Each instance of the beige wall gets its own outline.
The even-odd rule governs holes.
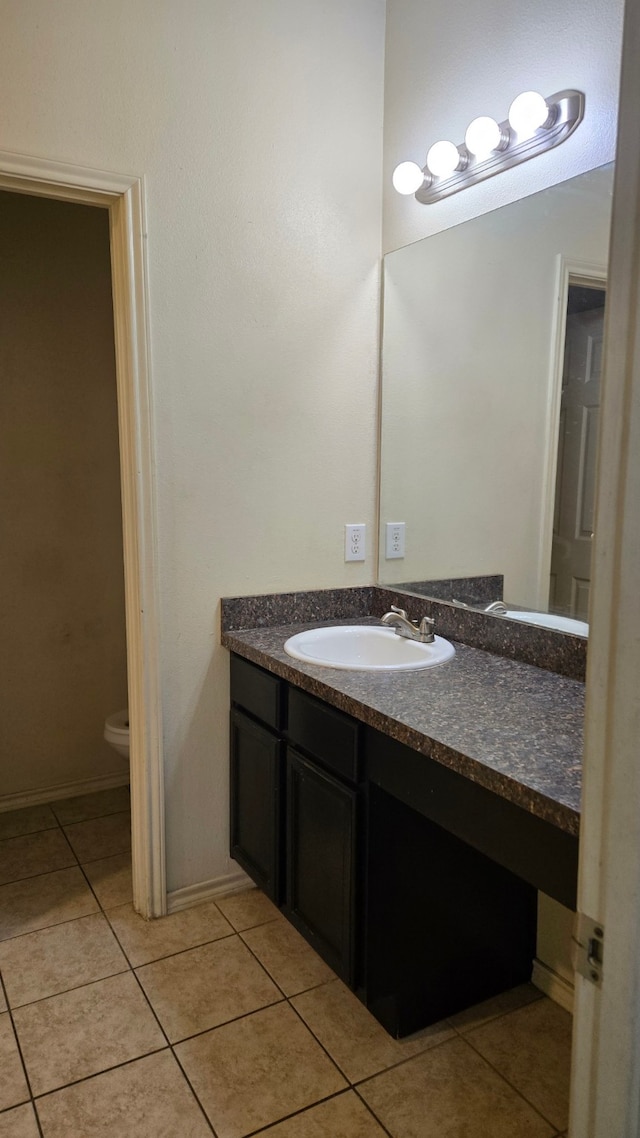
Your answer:
[[[432,4],[421,0],[387,0],[384,145],[384,251],[392,250],[608,162],[614,158],[624,0],[610,0],[599,4],[589,0],[535,0],[442,0]],[[422,206],[412,196],[402,197],[391,186],[392,171],[400,161],[411,159],[423,166],[429,146],[442,137],[461,144],[468,123],[478,115],[490,115],[501,121],[506,118],[510,103],[519,92],[534,89],[548,96],[568,87],[584,91],[586,98],[585,118],[577,131],[563,145],[481,184],[434,205]]]
[[[375,559],[344,565],[343,523],[366,521],[371,537],[376,526],[376,405],[380,255],[384,0],[129,0],[0,0],[0,149],[144,176],[146,182],[152,375],[157,473],[168,885],[171,890],[228,873],[228,660],[218,641],[218,604],[224,594],[369,583],[375,576]]]
[[[105,715],[127,704],[121,517],[108,217],[105,211],[0,191],[0,496],[0,620],[2,713],[0,717],[0,797],[127,771],[122,761],[101,739]]]

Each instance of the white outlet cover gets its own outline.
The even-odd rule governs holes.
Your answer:
[[[345,561],[364,561],[366,557],[366,524],[345,524]]]
[[[404,558],[405,554],[405,522],[387,522],[385,528],[385,557],[387,560]]]

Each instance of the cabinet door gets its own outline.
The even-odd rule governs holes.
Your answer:
[[[234,708],[231,713],[231,855],[267,895],[279,905],[282,898],[284,880],[283,867],[284,847],[282,798],[284,788],[283,769],[284,765],[283,744],[279,738]]]
[[[291,921],[332,968],[351,986],[354,981],[354,960],[356,884],[355,847],[357,792],[321,771],[291,748],[287,751],[287,888],[285,910]]]

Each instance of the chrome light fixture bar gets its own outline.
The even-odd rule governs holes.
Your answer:
[[[428,161],[424,168],[414,167],[417,182],[422,174],[423,180],[415,191],[415,199],[422,204],[432,204],[561,144],[572,134],[583,119],[585,102],[584,93],[574,90],[564,90],[544,100],[529,91],[512,102],[509,118],[497,125],[495,135],[496,144],[489,154],[478,157],[464,144],[454,148],[454,144],[448,143],[452,155],[455,148],[459,156],[457,166],[449,173],[439,176],[430,170],[432,163]],[[534,117],[531,128],[527,128],[527,99],[533,100]],[[546,118],[539,114],[535,125],[535,98],[548,112]],[[484,120],[474,120],[474,124]]]

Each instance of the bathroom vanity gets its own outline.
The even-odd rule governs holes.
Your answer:
[[[231,854],[391,1033],[400,1037],[530,978],[535,949],[537,889],[574,909],[577,873],[583,684],[575,679],[458,643],[455,658],[439,668],[394,674],[339,671],[296,662],[283,653],[284,640],[305,624],[223,630],[223,643],[231,650]]]

